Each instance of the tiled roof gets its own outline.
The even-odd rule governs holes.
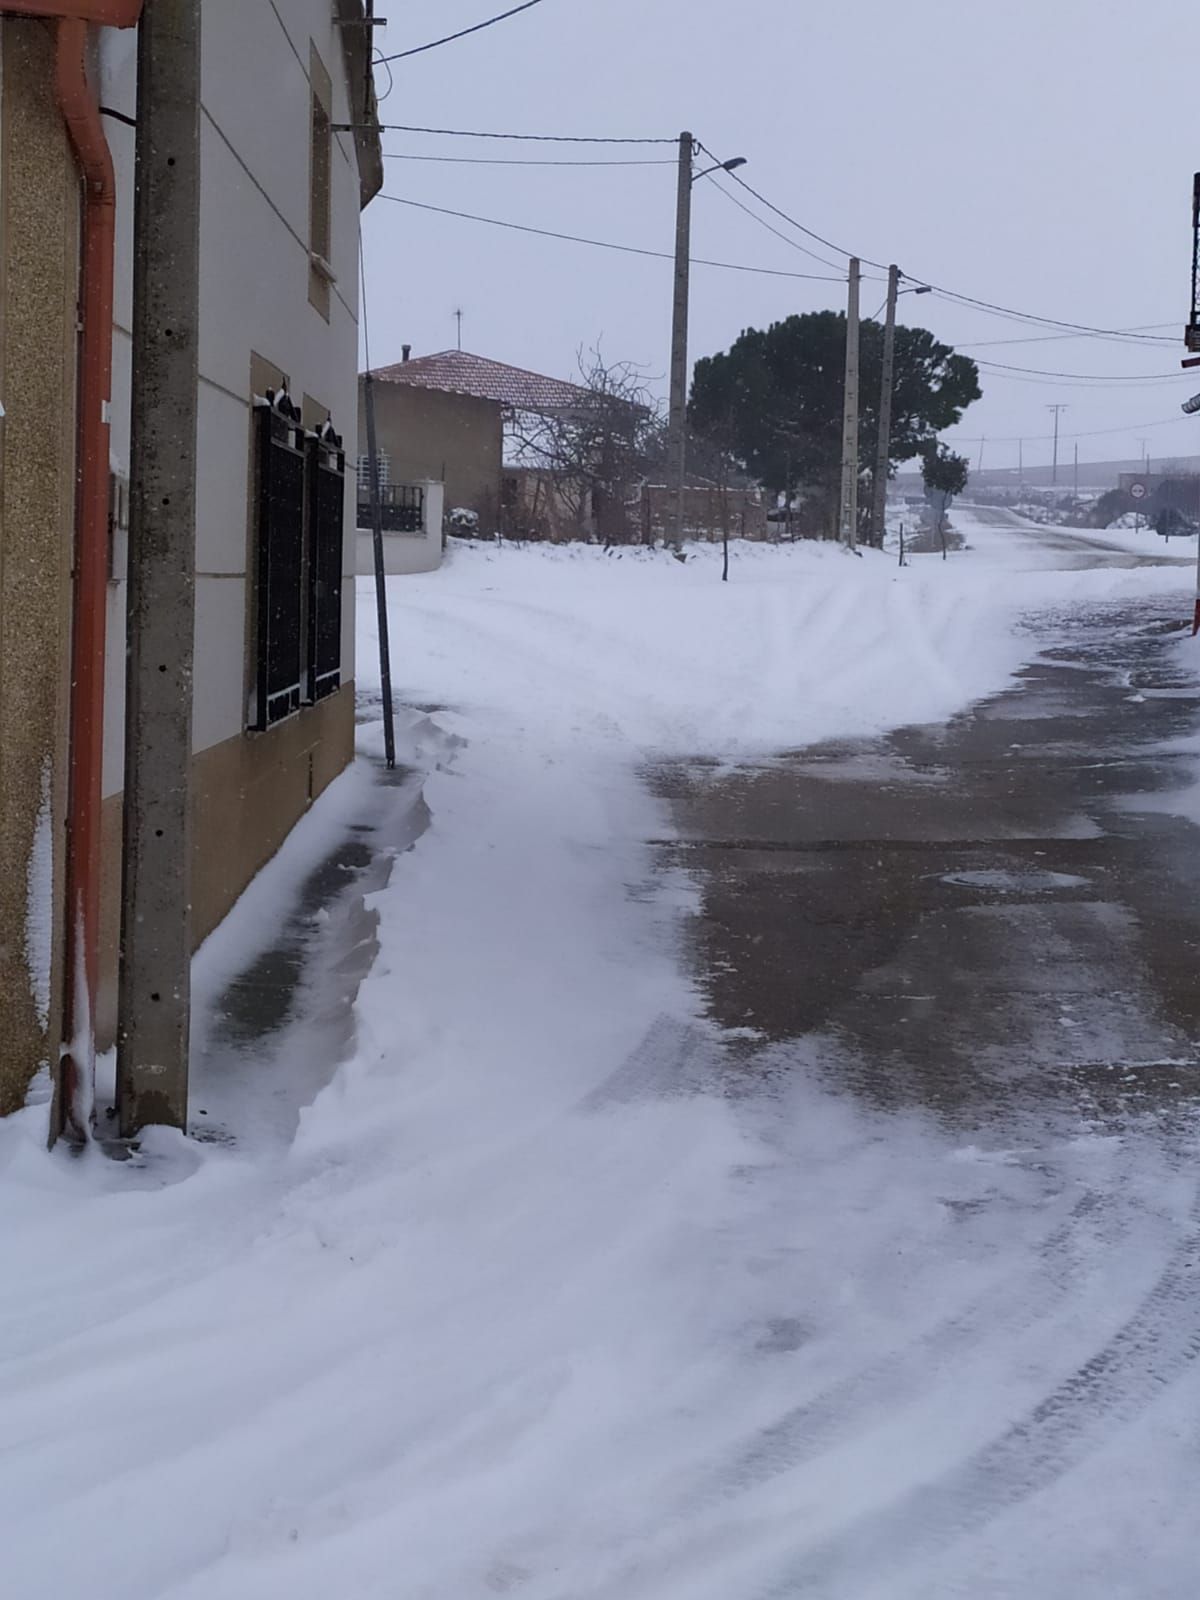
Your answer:
[[[515,410],[552,411],[575,408],[590,401],[590,392],[579,386],[462,351],[454,350],[417,358],[374,370],[374,377],[380,381],[474,397],[494,402]]]

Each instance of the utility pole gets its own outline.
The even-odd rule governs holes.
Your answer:
[[[1149,453],[1150,440],[1143,438],[1139,441],[1142,447],[1143,467],[1144,476],[1149,478],[1151,465]]]
[[[883,346],[878,429],[878,447],[872,486],[873,500],[871,527],[871,542],[882,550],[885,535],[887,488],[890,458],[891,427],[894,379],[896,314],[899,291],[900,269],[894,264],[889,267]]]
[[[977,475],[982,473],[984,457],[984,448],[986,444],[986,437],[980,438],[980,444],[977,468]]]
[[[859,475],[858,447],[859,425],[859,336],[860,260],[852,257],[849,263],[849,282],[847,323],[840,529],[840,538],[848,550],[857,550],[858,481]]]
[[[691,212],[692,206],[694,143],[692,133],[684,131],[679,138],[678,179],[668,441],[668,464],[670,505],[668,540],[678,550],[683,542],[687,449],[686,405],[687,399]]]
[[[1079,492],[1079,451],[1078,442],[1074,443],[1074,494],[1077,500]]]
[[[1019,486],[1023,487],[1024,480],[1023,459],[1023,439],[1018,439],[1018,472]]]
[[[131,1137],[151,1123],[186,1128],[190,1010],[191,916],[191,800],[198,330],[200,0],[146,0],[139,28],[133,273],[130,532],[128,570],[124,833],[117,1067],[117,1106],[121,1136]]]
[[[1064,404],[1054,404],[1046,407],[1054,413],[1054,435],[1052,477],[1052,485],[1057,485],[1058,479],[1058,459],[1059,425],[1060,413],[1069,408]]]

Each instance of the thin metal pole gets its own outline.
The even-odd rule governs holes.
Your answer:
[[[882,361],[877,454],[872,486],[873,500],[871,527],[871,542],[881,549],[885,538],[887,486],[889,469],[894,378],[896,315],[900,274],[899,267],[893,264],[889,269]]]
[[[691,211],[692,205],[694,142],[692,133],[684,131],[679,138],[679,152],[673,310],[668,437],[668,454],[670,501],[668,540],[677,550],[683,541],[687,451],[686,406],[687,400]]]
[[[139,27],[132,328],[131,469],[121,938],[116,1096],[120,1134],[129,1138],[150,1124],[187,1127],[191,938],[191,799],[198,339],[200,0],[147,0]]]
[[[858,447],[859,423],[859,327],[860,263],[858,258],[850,258],[849,267],[842,470],[840,536],[847,549],[857,549],[858,482],[859,474]]]
[[[368,370],[364,378],[364,406],[366,419],[375,583],[386,766],[392,770],[395,765],[394,707],[392,689],[389,626],[382,518],[382,509],[373,374]]]

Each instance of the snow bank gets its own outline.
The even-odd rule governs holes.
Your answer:
[[[730,583],[720,582],[720,547],[696,546],[683,566],[663,552],[611,552],[588,546],[452,546],[446,567],[435,575],[391,581],[394,679],[404,699],[489,715],[518,708],[519,734],[555,744],[622,746],[643,754],[739,754],[776,750],[831,737],[868,735],[906,722],[940,719],[1002,686],[1035,646],[1017,624],[1027,610],[1143,591],[1155,573],[1107,571],[1049,573],[1029,542],[972,527],[973,551],[946,561],[923,555],[901,570],[893,557],[866,550],[858,559],[829,544],[733,545]],[[359,681],[377,686],[377,642],[364,587]]]

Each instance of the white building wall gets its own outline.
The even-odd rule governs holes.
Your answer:
[[[335,134],[332,179],[332,287],[329,321],[309,303],[310,49],[314,46],[332,82],[332,121],[351,121],[343,43],[330,0],[205,0],[202,14],[202,73],[196,643],[193,746],[198,752],[244,732],[249,680],[249,522],[252,352],[285,373],[297,404],[306,396],[329,410],[352,465],[357,458],[358,274],[359,177],[351,134]],[[134,130],[106,118],[117,174],[118,201],[112,446],[115,466],[128,473],[134,150]],[[110,586],[104,793],[122,789],[125,585],[119,576]],[[132,35],[105,30],[100,69],[102,103],[132,116],[136,108],[136,43]],[[355,486],[352,469],[347,482],[342,678],[349,683],[354,673]]]
[[[444,553],[444,485],[440,482],[426,481],[421,486],[424,491],[424,521],[422,531],[416,534],[384,532],[384,571],[389,576],[423,574],[438,570],[442,565]],[[357,571],[360,578],[375,575],[373,531],[360,526],[357,535]]]

